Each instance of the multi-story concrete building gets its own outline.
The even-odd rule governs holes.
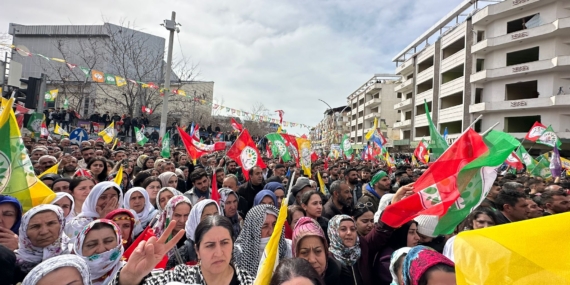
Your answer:
[[[395,138],[391,133],[393,125],[400,119],[399,111],[393,108],[394,104],[400,101],[395,90],[397,86],[398,76],[389,74],[376,74],[353,93],[347,97],[348,106],[351,107],[350,117],[347,123],[350,127],[350,136],[356,148],[360,148],[366,140],[365,137],[366,133],[373,127],[374,119],[378,117],[379,127],[387,139],[399,138],[399,134]],[[390,141],[386,147],[392,146]]]
[[[324,113],[324,117],[311,131],[312,146],[316,149],[330,149],[331,144],[340,144],[343,135],[349,133],[349,125],[347,124],[349,121],[351,110],[350,106],[341,106],[331,109],[327,109]]]
[[[536,120],[551,126],[563,140],[570,138],[570,127],[566,125],[570,118],[570,72],[570,2],[559,0],[513,0],[499,2],[482,8],[481,4],[489,2],[467,1],[462,3],[408,46],[392,60],[397,63],[396,74],[402,77],[396,89],[402,99],[393,108],[401,111],[401,117],[395,127],[400,129],[403,139],[394,143],[398,145],[410,144],[414,147],[421,138],[429,139],[429,132],[423,101],[427,102],[434,123],[441,133],[446,127],[449,133],[448,140],[453,141],[482,114],[483,118],[472,125],[476,131],[485,131],[497,123],[495,129],[507,132],[522,140]]]

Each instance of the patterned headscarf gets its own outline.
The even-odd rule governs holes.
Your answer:
[[[65,230],[66,234],[74,241],[77,236],[83,229],[87,224],[99,218],[104,218],[99,216],[99,214],[96,210],[98,200],[103,193],[110,188],[114,188],[119,194],[118,201],[118,206],[123,205],[123,195],[121,189],[118,184],[111,181],[106,181],[96,184],[92,189],[84,202],[82,206],[82,212],[72,220],[67,223]]]
[[[64,192],[57,192],[53,194],[52,194],[45,198],[42,204],[47,204],[56,205],[54,204],[64,198],[67,198],[71,200],[70,210],[69,214],[65,217],[66,221],[70,221],[73,217],[72,213],[74,208],[74,199],[72,195],[68,193]]]
[[[354,220],[350,216],[346,215],[336,215],[329,220],[328,230],[328,234],[330,239],[329,251],[333,254],[335,258],[343,264],[348,266],[352,266],[357,262],[361,255],[360,243],[358,235],[355,232],[356,241],[355,245],[351,247],[346,247],[343,243],[342,239],[339,234],[338,230],[342,221],[351,221],[355,224]]]
[[[87,263],[80,257],[76,255],[69,254],[65,254],[45,261],[41,263],[32,269],[27,275],[23,281],[21,285],[36,285],[44,277],[50,273],[60,268],[68,267],[72,267],[78,270],[81,276],[84,285],[91,285],[91,279],[89,269]]]
[[[445,264],[454,267],[454,263],[443,255],[439,253],[433,249],[429,247],[423,246],[416,246],[411,248],[405,258],[402,271],[403,271],[404,283],[406,285],[418,285],[418,282],[425,272],[432,267],[438,264]]]
[[[68,248],[69,239],[63,233],[65,223],[65,219],[63,216],[63,210],[58,206],[47,204],[41,204],[31,209],[23,215],[18,237],[19,243],[19,247],[16,251],[17,263],[24,272],[28,272],[35,266],[43,261],[56,256],[69,253],[69,246]],[[42,248],[33,245],[27,234],[29,224],[32,217],[41,212],[46,212],[48,211],[55,213],[60,224],[59,235],[52,244]]]
[[[267,215],[271,215],[278,216],[278,212],[277,208],[271,205],[264,204],[255,206],[248,212],[244,221],[244,225],[242,230],[234,245],[234,257],[237,267],[248,271],[252,276],[256,276],[261,258],[260,252],[261,236],[261,230]],[[279,243],[279,259],[285,258],[287,253],[287,247],[283,230]]]
[[[160,194],[165,191],[169,191],[174,195],[172,196],[182,195],[182,193],[174,188],[170,187],[162,187],[158,192],[156,198],[156,206],[158,211],[161,212],[165,210],[160,207]]]
[[[411,247],[402,247],[392,253],[390,261],[389,270],[393,280],[392,281],[390,285],[398,285],[398,283],[397,268],[395,268],[395,264],[398,259],[404,254],[406,254],[410,251]],[[403,267],[403,263],[402,261],[402,265]]]
[[[153,229],[156,236],[158,239],[163,234],[172,219],[174,211],[177,205],[181,203],[187,203],[192,209],[192,205],[190,201],[186,196],[182,195],[178,195],[171,198],[167,203],[165,207],[164,211],[162,211],[158,220]]]
[[[185,230],[187,239],[194,241],[195,239],[195,231],[197,227],[201,220],[201,218],[204,208],[212,204],[216,205],[219,215],[223,215],[223,212],[219,206],[214,200],[208,199],[204,199],[193,206],[190,212],[189,218],[186,222],[185,226]]]
[[[273,191],[269,190],[265,189],[267,190],[262,190],[256,194],[256,195],[254,198],[254,206],[256,206],[260,204],[264,197],[265,198],[267,196],[271,197],[272,201],[273,201],[274,205],[277,205],[277,199]]]
[[[92,285],[103,285],[110,284],[113,279],[122,265],[121,258],[124,251],[122,240],[121,232],[117,224],[110,220],[106,219],[101,219],[90,222],[81,232],[74,245],[74,251],[78,257],[79,255],[87,264],[91,275]],[[83,243],[84,243],[87,235],[92,228],[99,223],[104,223],[112,226],[116,236],[117,246],[110,250],[102,253],[89,256],[84,256],[82,252]]]
[[[131,227],[131,231],[129,235],[126,240],[124,239],[122,240],[123,246],[126,249],[132,244],[133,236],[136,235],[134,229],[135,229],[135,225],[138,221],[135,219],[135,215],[133,214],[132,210],[122,209],[117,209],[107,214],[104,218],[110,220],[111,220],[116,223],[119,220],[123,220],[126,218],[115,218],[116,216],[121,215],[125,215],[129,216],[126,219],[130,221]],[[124,238],[126,237],[121,237]]]
[[[131,209],[130,204],[130,199],[131,195],[135,192],[140,192],[143,196],[145,200],[145,204],[143,209],[140,213],[136,213],[137,217],[141,224],[148,225],[152,219],[156,216],[157,212],[154,207],[150,202],[148,192],[144,188],[140,187],[134,187],[125,193],[124,200],[123,208],[127,209]]]
[[[293,233],[292,240],[292,244],[293,256],[296,257],[296,253],[301,240],[306,237],[310,236],[314,236],[318,237],[322,240],[326,255],[328,256],[328,244],[324,233],[321,227],[316,221],[311,218],[307,217],[301,217],[296,224]]]
[[[14,207],[16,211],[16,219],[14,224],[10,229],[14,234],[18,234],[21,222],[22,216],[23,211],[20,202],[15,198],[10,196],[0,195],[0,204],[6,204],[4,203],[12,204]]]
[[[225,215],[225,203],[228,198],[230,195],[234,195],[238,201],[239,204],[239,196],[236,192],[229,188],[222,188],[218,190],[218,191],[220,195],[220,205],[223,211],[223,215]],[[239,215],[237,211],[236,210],[236,214],[232,217],[226,217],[230,219],[232,223],[233,230],[234,236],[235,237],[239,236],[239,235],[241,231],[241,226],[239,220]]]

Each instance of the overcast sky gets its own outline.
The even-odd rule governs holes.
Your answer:
[[[285,111],[285,120],[310,125],[314,125],[320,121],[327,106],[317,99],[323,99],[334,107],[345,105],[347,97],[376,73],[393,73],[396,65],[390,60],[407,45],[461,2],[460,0],[401,0],[397,1],[333,0],[325,1],[309,0],[242,0],[174,1],[126,0],[116,1],[29,0],[25,1],[5,1],[0,6],[0,33],[6,33],[10,22],[26,25],[53,24],[71,24],[82,25],[101,24],[104,18],[115,24],[125,19],[142,31],[167,38],[169,33],[159,25],[164,19],[169,19],[172,11],[177,11],[177,22],[182,24],[181,31],[175,39],[175,57],[187,56],[199,65],[200,75],[198,80],[215,81],[214,98],[226,106],[249,111],[254,102],[261,102],[271,111],[281,109]]]

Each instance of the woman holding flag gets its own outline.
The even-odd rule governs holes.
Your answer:
[[[111,284],[126,285],[153,285],[166,284],[170,282],[179,282],[187,284],[199,284],[204,285],[208,284],[225,285],[252,285],[255,279],[248,272],[243,270],[237,265],[232,264],[232,253],[234,249],[234,239],[232,225],[228,218],[221,215],[214,215],[207,217],[199,223],[195,231],[194,240],[199,263],[193,266],[179,265],[173,269],[157,274],[150,274],[154,267],[170,249],[174,247],[184,234],[184,230],[179,232],[167,243],[167,237],[171,235],[175,222],[170,224],[161,238],[157,239],[153,237],[147,241],[141,242],[131,256],[126,264],[119,272]]]

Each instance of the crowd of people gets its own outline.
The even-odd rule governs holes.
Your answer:
[[[455,236],[433,236],[434,216],[421,215],[397,229],[383,223],[381,219],[383,210],[413,193],[414,183],[428,167],[416,167],[406,163],[391,167],[381,161],[370,161],[320,158],[312,164],[312,173],[320,173],[326,188],[321,190],[316,175],[308,178],[294,162],[283,163],[278,159],[263,157],[267,168],[254,167],[246,173],[222,151],[203,155],[194,164],[184,149],[172,145],[171,158],[161,158],[159,145],[149,143],[143,146],[129,142],[113,149],[108,144],[92,140],[73,145],[69,139],[51,140],[23,137],[37,175],[59,163],[59,172],[41,176],[40,180],[56,193],[41,204],[23,214],[21,202],[9,196],[0,197],[0,284],[138,284],[166,284],[173,281],[188,284],[253,284],[264,256],[264,250],[274,230],[281,205],[287,202],[288,214],[279,242],[278,263],[270,284],[346,285],[351,284],[455,284],[453,244]],[[456,233],[570,211],[570,182],[564,178],[548,182],[541,178],[519,174],[499,174],[485,201],[457,226]],[[122,168],[122,181],[113,182]],[[404,162],[407,155],[397,155]]]

